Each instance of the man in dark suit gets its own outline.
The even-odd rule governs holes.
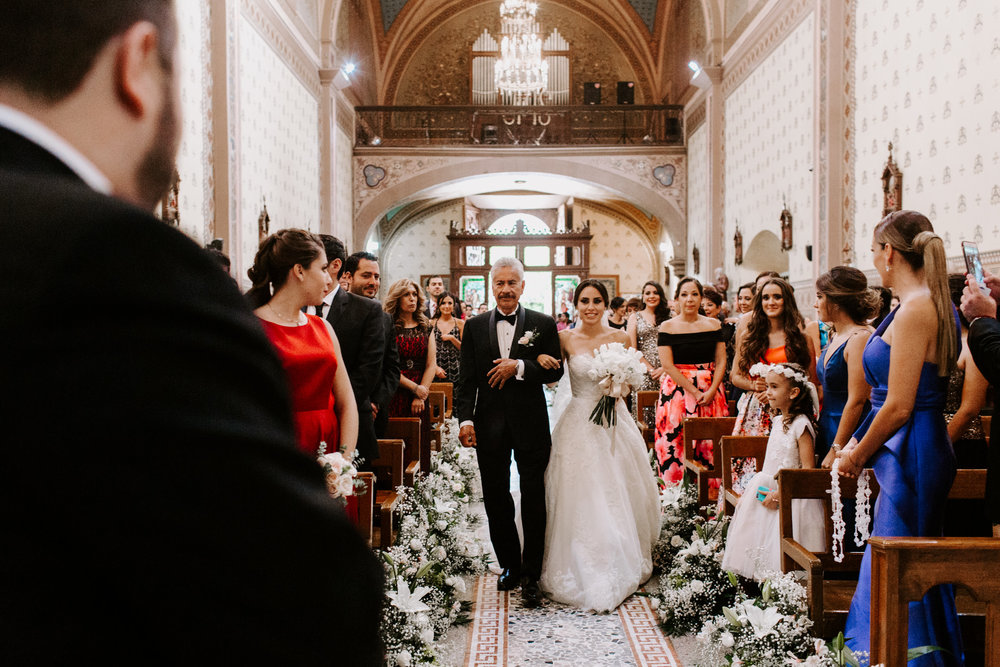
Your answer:
[[[388,427],[388,406],[400,382],[400,365],[395,333],[395,326],[390,315],[380,309],[384,328],[382,363],[378,381],[371,397],[371,407],[374,420],[374,429],[377,437],[383,437]],[[344,264],[342,276],[347,279],[352,294],[372,300],[376,303],[380,286],[380,270],[377,256],[368,252],[360,251],[349,256]]]
[[[460,438],[463,445],[476,447],[491,538],[502,572],[498,582],[498,590],[512,590],[520,583],[525,606],[537,606],[540,598],[538,583],[543,559],[546,518],[544,476],[549,457],[551,442],[543,385],[557,381],[562,375],[562,367],[548,371],[536,362],[540,354],[561,358],[559,341],[554,320],[549,316],[523,308],[518,302],[524,287],[524,269],[519,261],[510,257],[498,260],[491,269],[491,288],[498,304],[497,309],[471,319],[466,323],[463,339],[460,376],[455,390],[454,405],[460,424]],[[524,538],[523,553],[515,524],[513,499],[509,493],[511,452],[517,462],[521,492],[521,515]]]
[[[170,0],[104,0],[100,2],[8,0],[0,27],[0,341],[7,398],[0,403],[0,422],[4,430],[0,493],[0,656],[1,664],[381,664],[378,631],[382,594],[380,566],[326,491],[320,466],[295,450],[289,396],[281,365],[242,296],[214,259],[185,236],[148,214],[170,184],[179,129],[175,72],[176,25]],[[69,284],[85,286],[85,296],[59,301]]]
[[[357,450],[365,462],[370,462],[379,456],[371,407],[371,396],[379,382],[382,364],[384,332],[382,310],[377,302],[341,288],[340,281],[344,276],[344,263],[347,258],[345,246],[339,239],[330,235],[321,234],[329,264],[327,269],[333,280],[333,287],[316,311],[331,324],[340,342],[342,359],[348,371],[357,404],[359,420],[359,430]]]
[[[434,276],[428,279],[427,286],[427,305],[424,312],[429,319],[433,319],[437,313],[437,299],[445,290],[443,278],[440,276]]]
[[[997,320],[997,302],[1000,298],[1000,279],[986,271],[984,279],[990,294],[981,291],[974,275],[968,275],[961,302],[962,312],[970,323],[967,341],[976,366],[994,387],[1000,386],[1000,324]],[[1000,445],[998,423],[999,419],[995,415],[991,427],[985,506],[993,526],[994,537],[1000,538]]]

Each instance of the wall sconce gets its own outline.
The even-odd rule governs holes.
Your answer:
[[[710,88],[712,84],[711,80],[701,67],[698,62],[691,60],[688,65],[694,74],[690,83],[701,89],[706,89]]]
[[[341,90],[351,85],[352,81],[348,76],[355,71],[356,67],[354,64],[349,62],[342,66],[332,80],[333,85],[337,90]]]

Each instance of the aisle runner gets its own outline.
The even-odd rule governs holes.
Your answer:
[[[646,597],[632,597],[621,606],[616,613],[598,614],[578,610],[548,601],[539,609],[526,609],[522,607],[519,593],[504,594],[496,591],[496,576],[491,574],[478,579],[466,662],[467,666],[515,667],[548,664],[556,667],[584,665],[681,667],[672,646],[657,625],[655,616]]]

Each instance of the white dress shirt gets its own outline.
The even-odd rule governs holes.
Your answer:
[[[335,283],[334,287],[323,297],[323,313],[322,317],[325,319],[328,315],[334,299],[340,287],[339,283]],[[308,314],[316,315],[318,314],[316,306],[308,306],[307,309]]]
[[[91,189],[106,195],[112,195],[112,183],[88,158],[55,132],[29,115],[4,104],[0,104],[0,126],[20,135],[44,149],[60,160],[83,180]]]
[[[505,320],[496,321],[496,330],[499,350],[502,358],[509,359],[516,329],[515,325]],[[523,381],[524,377],[524,361],[520,359],[517,362],[517,369],[514,378],[519,381]],[[460,423],[460,428],[465,426],[474,424],[473,420],[465,420]],[[497,308],[497,312],[505,315],[509,315]]]

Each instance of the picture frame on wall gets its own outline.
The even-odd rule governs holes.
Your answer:
[[[619,275],[595,275],[591,274],[590,278],[602,283],[608,291],[608,297],[609,301],[617,296],[618,296]]]

